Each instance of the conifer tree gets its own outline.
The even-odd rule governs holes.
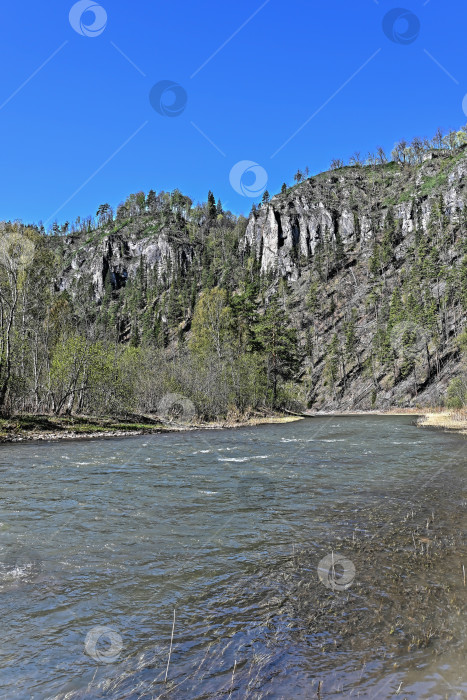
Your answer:
[[[278,295],[274,294],[270,299],[265,311],[256,328],[256,336],[266,356],[268,382],[272,392],[272,407],[277,407],[279,379],[286,380],[292,378],[298,367],[297,336],[295,329],[290,326],[290,321],[279,300]]]

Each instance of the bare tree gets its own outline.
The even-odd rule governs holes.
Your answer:
[[[341,168],[344,167],[344,163],[342,159],[332,159],[330,165],[330,169],[332,170],[336,170]]]
[[[444,137],[443,131],[439,126],[433,138],[432,143],[435,148],[440,149],[442,148],[443,142],[443,135]]]
[[[356,166],[360,167],[364,164],[361,157],[361,153],[359,151],[355,151],[353,155],[351,156],[349,160],[349,164],[352,166]]]
[[[377,159],[379,163],[383,165],[383,164],[387,163],[387,158],[384,150],[382,146],[378,146],[377,149]]]

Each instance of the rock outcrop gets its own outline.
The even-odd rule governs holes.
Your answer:
[[[465,177],[467,173],[467,159],[465,155],[454,164],[448,154],[443,157],[427,160],[420,167],[394,168],[394,164],[370,168],[346,168],[322,174],[288,190],[286,194],[277,195],[251,215],[242,248],[251,249],[259,260],[262,274],[274,270],[292,280],[297,280],[302,261],[311,259],[319,243],[327,239],[340,240],[344,246],[358,243],[362,251],[384,227],[385,219],[390,208],[404,236],[417,229],[427,232],[432,207],[442,194],[446,217],[456,219],[465,206]]]
[[[270,294],[280,289],[284,306],[298,332],[301,369],[296,381],[301,401],[313,409],[342,410],[437,404],[443,400],[449,380],[459,371],[459,354],[455,339],[466,325],[466,310],[460,287],[467,284],[466,244],[467,200],[467,148],[452,152],[433,153],[417,165],[387,164],[369,167],[346,167],[315,176],[278,195],[252,212],[246,227],[231,220],[224,230],[215,218],[194,221],[162,213],[132,216],[125,222],[116,221],[94,231],[61,239],[63,271],[56,281],[56,290],[79,298],[84,288],[98,308],[105,307],[112,318],[118,317],[118,340],[124,342],[134,335],[134,324],[141,324],[135,337],[141,337],[144,304],[150,305],[151,321],[164,327],[164,343],[168,346],[190,330],[191,315],[196,298],[205,286],[223,286],[235,295],[245,270],[259,270],[261,291],[256,300],[260,315]],[[124,292],[142,273],[152,292],[137,304]],[[401,303],[409,310],[408,321],[389,319],[395,291],[400,291]],[[225,232],[239,244],[230,248],[228,263],[225,259]],[[329,353],[337,351],[334,377],[330,380]],[[440,270],[418,276],[419,269],[431,265]],[[435,243],[440,256],[429,262]],[[314,288],[315,300],[310,304],[310,290]],[[389,231],[390,252],[385,241]],[[349,327],[353,336],[350,350]]]

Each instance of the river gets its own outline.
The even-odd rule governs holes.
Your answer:
[[[463,437],[416,428],[413,417],[360,416],[313,418],[287,424],[228,430],[201,430],[118,439],[1,445],[0,608],[3,629],[0,656],[0,698],[68,699],[89,698],[255,698],[458,698],[467,696],[465,669],[465,569],[467,565],[464,535],[467,494],[465,487],[466,442]]]

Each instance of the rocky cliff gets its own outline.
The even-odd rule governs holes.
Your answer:
[[[455,154],[431,152],[419,165],[412,166],[393,163],[371,167],[347,167],[321,174],[274,197],[251,215],[241,250],[251,250],[258,261],[261,272],[273,278],[287,278],[290,292],[284,302],[290,307],[301,333],[307,403],[311,408],[342,409],[437,404],[443,400],[448,382],[459,370],[459,355],[455,340],[466,323],[465,286],[467,282],[466,251],[467,193],[466,189],[467,153],[464,149]],[[330,392],[330,372],[326,370],[332,340],[336,339],[338,369]],[[400,297],[407,312],[397,315],[391,304]],[[404,353],[412,368],[410,376],[401,371]],[[436,306],[437,326],[433,326],[432,309]],[[318,285],[310,304],[310,289]],[[393,358],[384,361],[384,351]],[[377,347],[380,340],[386,348]]]
[[[398,221],[404,237],[417,229],[426,233],[433,205],[442,196],[446,216],[453,221],[458,220],[467,200],[465,194],[467,166],[467,155],[462,151],[456,158],[434,152],[419,167],[399,166],[392,162],[384,166],[366,167],[346,167],[318,175],[274,198],[250,217],[243,246],[249,246],[260,261],[262,274],[275,269],[280,274],[296,281],[300,273],[299,257],[311,260],[318,244],[328,236],[335,241],[339,237],[346,247],[357,243],[363,254],[384,228],[385,219],[389,210]]]
[[[450,152],[428,152],[421,163],[345,167],[317,175],[276,196],[253,211],[247,223],[221,211],[215,218],[205,212],[150,211],[112,221],[90,232],[61,239],[56,243],[63,261],[62,270],[56,281],[56,291],[76,298],[85,293],[96,306],[95,314],[111,310],[121,330],[117,340],[127,341],[136,328],[139,337],[149,314],[152,323],[164,325],[166,347],[190,331],[190,320],[198,294],[207,287],[221,286],[234,296],[254,274],[258,276],[257,309],[261,315],[270,295],[279,290],[283,305],[298,332],[301,369],[294,382],[298,401],[312,409],[359,409],[441,403],[449,380],[459,371],[459,352],[456,340],[466,324],[467,295],[466,192],[467,150],[463,148]],[[139,301],[128,292],[139,285]]]

